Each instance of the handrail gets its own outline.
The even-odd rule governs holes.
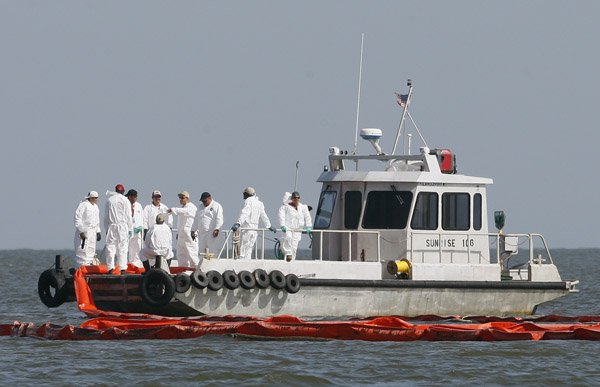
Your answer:
[[[323,234],[348,234],[349,236],[348,244],[349,252],[349,260],[352,261],[352,243],[351,239],[353,234],[371,234],[376,236],[377,252],[377,261],[381,261],[381,236],[379,231],[355,230],[324,230],[319,229],[311,231],[313,235],[317,233],[320,237],[318,260],[323,260]],[[221,248],[215,257],[219,258],[228,259],[236,259],[233,237],[234,231],[230,230],[225,231],[225,239]],[[271,232],[269,229],[263,228],[239,228],[240,232],[247,231],[255,231],[261,233],[259,243],[255,243],[254,248],[254,257],[259,257],[259,259],[265,259],[265,247],[267,238],[265,236],[266,231]],[[288,229],[288,231],[302,233],[306,233],[305,229]],[[232,249],[232,253],[230,256],[230,243]],[[261,250],[261,254],[259,256],[259,249]]]
[[[465,237],[469,239],[472,237],[481,237],[485,236],[489,238],[493,236],[496,240],[496,258],[498,263],[502,262],[500,258],[501,253],[499,241],[501,237],[508,237],[527,238],[527,240],[529,251],[529,262],[532,264],[541,264],[543,262],[534,260],[534,238],[538,238],[542,241],[543,247],[549,259],[550,263],[554,263],[545,238],[540,233],[515,233],[511,234],[485,233],[478,232],[472,233],[453,232],[449,233],[412,231],[410,234],[410,252],[411,260],[415,253],[413,239],[415,235],[429,235],[438,238],[438,250],[440,262],[441,264],[444,250],[442,243],[442,237],[450,235],[454,236]],[[471,246],[468,242],[465,248],[469,262],[470,262],[472,253]],[[463,250],[450,249],[446,249],[446,251],[461,251]],[[481,255],[479,255],[479,263],[481,263]],[[517,242],[517,246],[521,244]],[[449,257],[452,261],[452,256]]]

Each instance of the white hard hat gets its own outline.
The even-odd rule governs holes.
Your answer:
[[[99,196],[97,192],[95,191],[90,191],[86,197],[85,198],[85,199],[94,198],[98,198]]]

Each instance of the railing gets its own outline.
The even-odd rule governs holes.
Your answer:
[[[352,230],[313,230],[313,233],[320,234],[319,242],[319,260],[323,260],[323,234],[348,234],[348,248],[349,254],[348,261],[352,261],[352,234],[359,235],[375,235],[377,244],[377,261],[381,261],[381,235],[379,231]]]
[[[410,258],[413,262],[421,253],[421,261],[425,262],[425,254],[434,252],[432,248],[415,248],[415,237],[422,236],[429,236],[437,240],[438,263],[442,263],[445,257],[449,257],[450,264],[452,263],[454,254],[466,254],[468,263],[481,263],[484,256],[484,251],[490,252],[490,238],[493,238],[496,246],[496,262],[501,263],[518,251],[518,247],[526,242],[519,242],[519,238],[525,238],[528,245],[529,253],[528,262],[532,264],[541,264],[545,261],[534,256],[534,240],[538,239],[542,242],[543,248],[550,262],[553,263],[551,255],[544,237],[540,234],[535,233],[525,234],[472,233],[443,233],[411,232],[409,237],[410,243],[408,250],[410,254]],[[467,241],[462,246],[444,247],[443,240],[451,237],[458,238],[462,241]],[[472,244],[469,242],[484,237],[488,239],[484,246],[480,246],[482,242]],[[500,241],[504,237],[504,250],[500,250]],[[472,254],[477,254],[476,259],[472,261]],[[517,243],[510,243],[516,238]],[[506,247],[513,247],[509,251]]]
[[[539,239],[542,244],[545,255],[549,258],[549,263],[553,263],[552,257],[544,237],[539,233],[519,234],[475,233],[443,233],[421,232],[410,232],[409,238],[410,242],[407,251],[410,255],[406,257],[415,262],[420,253],[423,262],[426,253],[431,254],[434,250],[430,248],[415,248],[414,237],[419,236],[429,236],[438,239],[437,251],[439,264],[443,262],[446,256],[452,264],[454,254],[466,254],[468,263],[494,263],[489,261],[483,262],[485,256],[484,251],[490,252],[490,249],[496,246],[496,263],[501,264],[513,256],[512,252],[518,251],[518,247],[526,243],[528,248],[528,263],[542,265],[545,260],[535,256],[534,240]],[[219,253],[212,252],[216,258],[233,259],[238,258],[235,245],[239,243],[241,248],[241,238],[244,231],[254,231],[258,233],[257,240],[253,248],[253,258],[258,259],[265,259],[266,241],[275,242],[276,238],[266,237],[272,232],[265,228],[239,228],[240,240],[234,240],[235,231],[230,230],[222,231],[226,236]],[[323,260],[323,236],[328,234],[333,235],[347,235],[348,261],[353,261],[352,235],[372,235],[376,240],[377,261],[381,261],[381,235],[380,231],[354,230],[312,230],[312,235],[318,235],[318,260]],[[489,238],[484,247],[476,243],[472,245],[467,242],[463,248],[444,248],[442,240],[449,237],[463,238],[468,241],[484,237]],[[501,239],[504,238],[505,247],[504,252],[499,248]],[[307,234],[303,229],[287,230]],[[517,238],[517,243],[511,244],[513,238]],[[525,242],[520,242],[520,238],[526,238]],[[476,259],[472,260],[473,254],[477,254]],[[201,257],[206,252],[200,251]],[[507,252],[506,247],[513,248]],[[491,238],[494,243],[490,243]]]
[[[348,260],[352,262],[352,235],[363,234],[373,235],[376,239],[377,253],[377,261],[381,260],[381,239],[380,232],[376,231],[352,230],[319,230],[311,230],[312,235],[319,235],[318,260],[323,260],[323,235],[328,234],[348,234],[348,247],[349,255]],[[268,229],[264,228],[240,228],[240,239],[239,243],[241,244],[241,238],[244,231],[255,231],[259,233],[258,237],[253,249],[253,256],[259,259],[265,259],[265,249],[266,241],[271,239],[265,236],[272,232]],[[218,254],[215,254],[215,257],[226,259],[239,258],[235,252],[235,244],[239,242],[234,240],[234,234],[236,233],[231,230],[227,230],[224,242]],[[288,232],[296,232],[306,234],[305,229],[288,229]]]

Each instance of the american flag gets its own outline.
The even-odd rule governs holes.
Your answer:
[[[401,107],[405,108],[407,104],[408,98],[408,94],[404,95],[398,94],[400,93],[395,93],[395,94],[397,98],[397,102]]]

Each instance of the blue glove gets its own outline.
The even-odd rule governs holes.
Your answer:
[[[286,226],[281,226],[281,231],[285,233],[286,231],[287,233],[287,229]]]
[[[271,226],[270,228],[269,226],[269,230],[273,232],[274,233],[276,233],[276,229],[275,228]]]
[[[235,223],[231,228],[232,231],[236,231],[240,228],[240,224],[239,223]]]
[[[138,234],[139,233],[141,232],[142,228],[143,227],[139,226],[134,228],[134,233]]]
[[[133,232],[131,231],[128,232],[128,237],[131,238],[133,234]]]
[[[312,232],[312,227],[308,226],[307,225],[304,229],[305,232],[310,235]]]

